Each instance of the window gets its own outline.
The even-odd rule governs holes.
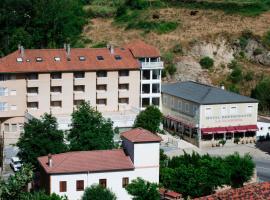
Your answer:
[[[150,99],[148,98],[142,98],[142,106],[143,108],[149,106],[150,104]]]
[[[27,90],[28,96],[29,94],[32,95],[37,95],[38,93],[38,87],[28,87]]]
[[[249,113],[252,113],[253,109],[253,106],[249,105],[248,107],[247,105],[247,111],[245,112]]]
[[[22,62],[24,60],[20,57],[19,56],[16,60],[18,61],[16,62]]]
[[[84,92],[85,90],[85,86],[83,85],[78,85],[74,86],[74,91],[77,92]]]
[[[222,106],[221,111],[221,115],[226,115],[227,114],[227,110],[226,106]]]
[[[185,111],[188,112],[189,112],[189,104],[187,103],[185,103]]]
[[[142,87],[142,93],[145,94],[149,94],[150,92],[150,84],[143,84]]]
[[[207,107],[206,109],[205,107],[205,116],[211,116],[212,114],[212,108]]]
[[[10,110],[14,110],[12,111],[17,110],[17,106],[15,105],[11,105],[10,108]]]
[[[160,98],[158,97],[153,97],[152,100],[152,104],[156,106],[159,106],[160,104]]]
[[[152,84],[152,93],[160,93],[160,84]]]
[[[58,191],[62,192],[66,192],[67,190],[67,182],[65,181],[60,181],[59,184],[60,190]]]
[[[54,57],[54,60],[57,61],[61,61],[60,57]]]
[[[8,109],[8,104],[5,102],[0,102],[0,111],[7,111]]]
[[[62,78],[62,74],[60,73],[52,73],[51,75],[51,79],[61,79]]]
[[[237,108],[238,107],[234,106],[230,108],[230,114],[236,114],[237,112]]]
[[[0,87],[0,96],[8,96],[8,88],[6,88]]]
[[[158,58],[150,58],[150,62],[157,62],[158,60]]]
[[[103,56],[97,56],[97,60],[102,61],[100,60],[104,60]]]
[[[38,109],[38,102],[28,102],[27,104],[27,108],[32,109]]]
[[[16,80],[16,75],[14,74],[0,74],[0,81],[15,80]]]
[[[62,107],[62,102],[60,101],[51,101],[51,107],[55,107],[60,108]]]
[[[143,70],[143,78],[141,79],[146,80],[150,80],[150,70]]]
[[[122,60],[122,57],[119,55],[115,55],[115,59],[118,60]]]
[[[36,57],[36,62],[42,62],[44,60],[40,57]]]
[[[178,100],[178,106],[177,110],[182,110],[182,104],[181,100]]]
[[[84,56],[79,56],[79,60],[81,61],[85,61],[86,59],[86,57]]]
[[[10,131],[9,126],[8,122],[7,124],[6,122],[4,125],[4,130],[5,132],[9,132]]]
[[[118,103],[123,104],[128,104],[129,102],[129,98],[119,98],[118,101]]]
[[[34,73],[30,73],[32,74],[28,74],[27,77],[28,80],[37,80],[38,78],[38,74]]]
[[[98,71],[97,73],[97,77],[107,77],[107,72],[105,71]]]
[[[85,72],[75,72],[74,74],[74,78],[77,78],[75,79],[80,78],[85,78]]]
[[[77,180],[76,183],[76,190],[79,191],[83,191],[84,189],[84,180]]]
[[[107,187],[107,180],[105,179],[99,179],[99,185],[105,188]]]
[[[96,104],[101,105],[107,105],[107,99],[97,99]]]
[[[16,132],[17,130],[17,124],[11,124],[11,132]]]
[[[128,177],[124,177],[123,179],[122,177],[122,187],[125,188],[129,183],[129,178]]]
[[[54,93],[61,93],[62,91],[62,87],[60,86],[52,86],[51,88],[51,92]]]
[[[10,93],[11,96],[16,96],[16,90],[11,90]]]
[[[107,91],[107,85],[105,84],[101,85],[97,85],[96,87],[96,90],[101,91]]]
[[[19,123],[19,129],[20,131],[24,131],[24,125],[21,123]]]
[[[119,71],[119,76],[129,76],[129,71],[127,70],[123,70]]]
[[[129,84],[119,84],[119,90],[129,90]]]
[[[152,73],[152,79],[159,79],[160,77],[160,70],[153,70]]]

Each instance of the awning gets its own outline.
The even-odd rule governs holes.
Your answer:
[[[185,126],[192,128],[196,128],[196,127],[190,124],[188,124],[182,121],[177,118],[173,117],[169,115],[165,116],[165,118],[166,118],[176,122],[183,124]]]
[[[201,128],[201,131],[203,135],[212,134],[219,134],[229,132],[243,132],[252,131],[256,131],[258,130],[257,125],[245,125],[243,126],[236,126],[220,127],[203,128]]]

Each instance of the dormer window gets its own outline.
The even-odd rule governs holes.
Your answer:
[[[97,56],[97,60],[104,60],[103,56]]]
[[[115,55],[115,59],[118,60],[122,60],[122,57],[119,55]]]
[[[30,59],[26,59],[26,62],[30,62]]]
[[[79,60],[81,61],[85,61],[86,60],[85,56],[79,56]]]
[[[24,60],[20,57],[18,57],[17,60],[17,62],[22,62]]]
[[[42,62],[44,60],[40,57],[37,57],[36,60],[36,62]]]
[[[54,60],[57,61],[61,61],[60,57],[54,57]]]

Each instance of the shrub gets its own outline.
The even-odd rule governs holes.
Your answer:
[[[261,55],[263,52],[263,50],[259,48],[256,48],[253,53],[254,56]]]
[[[246,77],[244,77],[246,81],[252,81],[253,79],[254,73],[252,71],[248,71],[245,76]]]
[[[177,69],[175,65],[173,64],[169,64],[167,67],[167,72],[172,76],[176,73]]]
[[[262,39],[263,44],[266,48],[270,49],[270,31],[269,31],[265,33],[263,37],[263,41]]]
[[[234,137],[234,143],[236,143],[236,144],[240,142],[240,138],[236,137],[235,139]]]
[[[117,199],[115,194],[111,191],[110,190],[99,185],[93,185],[85,189],[84,193],[82,197],[82,200],[115,200]]]
[[[234,68],[229,77],[232,82],[235,83],[240,83],[238,82],[242,81],[243,77],[242,70],[240,67],[235,67],[237,68]]]
[[[182,44],[176,44],[172,49],[173,53],[178,53],[182,54],[183,53],[183,49],[181,45]]]
[[[219,145],[220,144],[224,146],[226,144],[226,140],[223,139],[219,141]]]
[[[95,17],[108,18],[115,16],[117,11],[117,9],[113,7],[105,6],[91,6],[87,11],[87,15],[90,17],[97,18]]]
[[[228,86],[228,90],[235,93],[239,93],[239,89],[238,86],[235,85],[235,84],[231,84]]]
[[[204,57],[199,61],[201,62],[199,62],[202,68],[204,69],[208,69],[212,68],[214,64],[214,60],[212,58],[208,57]]]
[[[229,68],[232,69],[237,68],[235,67],[240,67],[240,66],[236,60],[232,60],[228,65]]]

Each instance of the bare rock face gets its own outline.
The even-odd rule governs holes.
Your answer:
[[[200,65],[193,57],[189,56],[183,56],[180,61],[176,63],[176,65],[177,71],[175,75],[175,79],[178,81],[188,81],[190,80],[208,84],[212,83],[211,82],[206,71],[202,69]]]

